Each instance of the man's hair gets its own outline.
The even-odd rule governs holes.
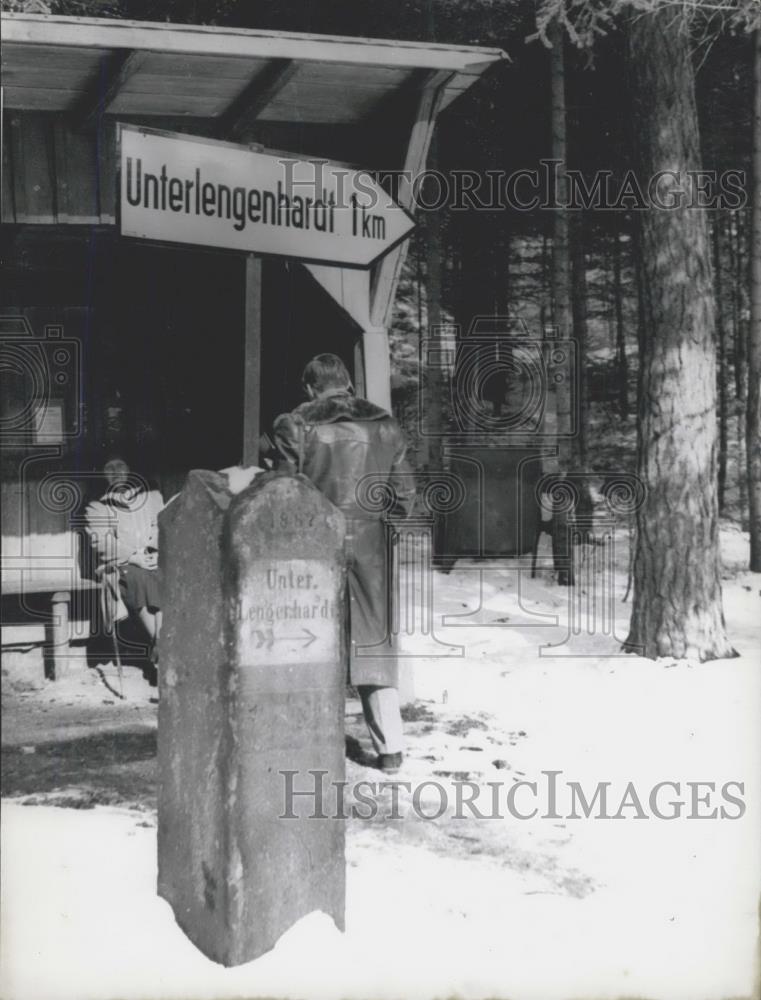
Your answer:
[[[130,470],[129,463],[122,453],[110,453],[107,457],[103,465],[103,471],[105,472],[116,465],[122,466],[120,465],[126,466],[128,472]]]
[[[345,365],[339,357],[328,352],[315,357],[306,365],[302,377],[302,381],[305,387],[310,386],[318,393],[334,388],[341,389],[352,389],[351,377]]]

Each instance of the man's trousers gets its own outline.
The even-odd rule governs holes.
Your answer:
[[[372,685],[359,685],[358,689],[365,719],[376,753],[381,754],[392,754],[403,751],[403,738],[398,689],[393,687],[384,687]]]

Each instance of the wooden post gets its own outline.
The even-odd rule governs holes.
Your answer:
[[[261,378],[261,259],[253,254],[247,254],[245,260],[245,298],[244,315],[245,333],[244,376],[244,404],[243,449],[242,462],[244,466],[259,465]]]
[[[365,396],[371,402],[390,412],[391,408],[390,377],[391,377],[388,332],[384,326],[365,328],[362,336],[364,359],[365,385]]]
[[[46,629],[46,644],[48,648],[48,655],[45,667],[46,676],[52,680],[60,680],[68,671],[69,641],[69,606],[72,595],[66,591],[53,593],[52,600],[52,619],[50,624]]]
[[[402,177],[415,178],[424,169],[437,115],[444,95],[446,85],[453,75],[448,72],[432,72],[421,94],[405,157]],[[405,240],[379,262],[374,271],[371,290],[371,312],[373,324],[387,326],[390,321],[397,285],[410,240]],[[414,211],[412,184],[403,179],[399,187],[398,202],[410,211]]]
[[[363,348],[363,339],[358,337],[355,341],[353,353],[354,361],[354,379],[353,379],[356,395],[367,399]]]
[[[367,399],[390,411],[390,365],[387,327],[389,323],[398,282],[409,241],[405,241],[384,257],[376,267],[371,286],[371,317],[373,325],[365,329],[363,335]],[[453,75],[448,72],[433,72],[423,89],[409,141],[404,164],[404,174],[414,178],[424,168],[436,118],[446,84]],[[413,209],[412,186],[408,183],[401,183],[397,201],[406,208]]]

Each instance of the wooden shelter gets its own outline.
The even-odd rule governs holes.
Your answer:
[[[423,171],[436,116],[505,55],[500,50],[252,30],[44,15],[2,14],[2,284],[0,312],[6,344],[24,335],[42,353],[47,403],[47,437],[34,425],[4,435],[4,491],[11,502],[2,522],[4,539],[66,531],[61,512],[34,500],[43,476],[93,471],[106,450],[129,440],[144,462],[162,471],[164,492],[177,488],[188,468],[257,462],[260,433],[276,414],[296,404],[302,363],[326,349],[345,357],[360,391],[382,406],[390,407],[388,324],[406,244],[401,244],[366,271],[261,258],[252,254],[158,244],[121,238],[117,222],[116,125],[122,122],[334,160],[372,171]],[[3,416],[7,428],[30,401],[23,372],[6,387]],[[73,355],[59,373],[52,359],[53,337],[72,342]],[[398,201],[411,207],[410,185],[401,185]]]
[[[2,222],[26,225],[115,225],[114,122],[136,122],[341,160],[371,169],[423,171],[435,117],[504,54],[498,50],[193,26],[19,14],[3,14],[2,72],[5,121]],[[386,330],[404,248],[398,248],[368,274],[312,266],[311,274],[361,328],[366,393],[381,404],[390,404]],[[247,267],[247,296],[257,296],[257,265]]]

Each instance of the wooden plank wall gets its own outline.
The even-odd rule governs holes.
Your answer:
[[[16,363],[23,374],[15,378],[6,372],[3,378],[3,416],[8,418],[22,412],[25,405],[29,407],[27,424],[11,437],[6,434],[0,459],[0,527],[3,538],[36,535],[58,534],[69,530],[71,517],[86,500],[85,492],[100,486],[87,469],[77,473],[74,455],[84,436],[76,433],[80,395],[79,382],[82,376],[78,359],[72,355],[69,363],[60,370],[68,376],[65,384],[57,385],[53,377],[57,366],[44,342],[50,327],[60,327],[64,346],[68,340],[83,343],[88,311],[83,307],[31,307],[11,309],[5,306],[4,315],[25,314],[34,337],[14,337]],[[32,430],[35,414],[46,397],[62,404],[66,437],[62,444],[36,444]],[[30,376],[35,360],[45,376],[39,385]],[[62,479],[52,481],[45,490],[39,485],[47,477],[62,473]]]
[[[113,121],[105,121],[98,132],[75,133],[59,114],[25,114],[9,112],[5,117],[3,136],[2,222],[34,224],[114,224],[116,185],[115,160],[115,126]]]
[[[2,536],[19,538],[39,534],[58,534],[69,530],[70,511],[58,509],[46,499],[46,492],[41,489],[40,483],[45,477],[57,472],[65,475],[69,461],[63,458],[41,450],[40,456],[29,454],[21,460],[14,456],[5,455],[2,464],[3,475],[0,490],[2,509],[0,524]]]
[[[78,131],[71,127],[68,117],[62,113],[16,112],[6,111],[2,139],[2,223],[49,224],[114,225],[116,212],[116,118],[104,117],[97,131]],[[303,155],[330,158],[343,162],[360,163],[363,134],[355,126],[294,124],[286,122],[258,121],[247,136],[247,142]],[[217,127],[216,119],[152,116],[148,119],[121,114],[119,121],[213,138]]]

